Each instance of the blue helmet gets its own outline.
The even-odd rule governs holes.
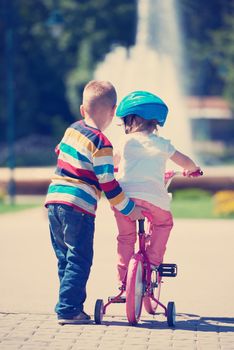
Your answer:
[[[157,119],[159,126],[163,126],[166,120],[168,112],[168,108],[166,104],[158,97],[150,92],[144,91],[134,91],[123,98],[119,105],[116,111],[116,116],[122,118],[130,114],[136,114],[144,119],[148,120]]]

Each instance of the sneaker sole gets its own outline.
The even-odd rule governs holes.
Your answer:
[[[58,324],[63,325],[75,325],[84,324],[88,324],[92,322],[91,320],[72,320],[60,319],[62,320],[58,320]]]

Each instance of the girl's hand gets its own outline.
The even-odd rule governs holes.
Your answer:
[[[190,170],[184,170],[185,175],[189,177],[193,177],[200,176],[204,173],[202,172],[200,167],[197,166],[195,167]]]

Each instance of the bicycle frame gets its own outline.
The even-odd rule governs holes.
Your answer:
[[[139,251],[134,255],[135,259],[141,260],[143,263],[144,268],[145,284],[144,296],[148,296],[149,297],[160,306],[163,308],[165,316],[167,316],[167,310],[166,306],[153,296],[151,285],[151,272],[152,274],[150,263],[146,253],[145,247],[145,243],[147,236],[144,229],[144,221],[146,220],[142,219],[144,220],[139,220],[139,229],[138,233],[139,247]]]
[[[138,240],[139,250],[134,254],[132,258],[136,260],[141,261],[143,270],[143,288],[142,301],[144,297],[149,298],[158,305],[164,310],[164,315],[167,317],[169,326],[175,326],[175,320],[173,319],[175,312],[175,307],[174,302],[169,302],[167,307],[158,300],[154,295],[154,288],[156,287],[160,288],[161,281],[161,277],[175,277],[177,273],[177,268],[176,264],[162,264],[157,268],[155,269],[156,277],[156,281],[155,283],[151,281],[152,271],[150,262],[147,256],[146,249],[146,245],[147,233],[145,233],[144,224],[145,219],[141,220],[138,220],[139,225],[138,236]],[[126,303],[126,298],[121,298],[126,289],[127,279],[127,275],[125,278],[120,289],[120,293],[114,297],[109,297],[107,302],[105,306],[102,299],[97,300],[97,321],[95,318],[95,322],[99,324],[101,323],[102,317],[106,312],[108,306],[113,303]],[[166,188],[168,188],[172,179],[177,175],[188,176],[185,172],[180,172],[170,171],[165,174],[165,184]],[[197,171],[189,175],[189,177],[195,177],[203,175],[202,170],[197,170]],[[149,215],[147,220],[151,221]],[[96,314],[96,305],[95,307],[95,316]],[[147,312],[152,313],[148,309]],[[155,311],[151,314],[155,314]]]

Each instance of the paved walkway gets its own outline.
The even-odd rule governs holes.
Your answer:
[[[165,350],[169,349],[204,350],[214,350],[218,349],[227,350],[234,350],[234,318],[203,318],[193,315],[179,314],[176,329],[168,329],[164,319],[161,315],[157,316],[155,320],[144,317],[138,327],[132,327],[127,324],[125,317],[106,317],[102,325],[94,325],[94,324],[78,326],[59,326],[56,321],[55,316],[49,315],[27,314],[0,314],[0,350],[14,350],[18,349],[25,350],[39,350],[43,349],[58,350],[91,350],[95,349],[104,350]]]
[[[172,349],[223,350],[234,349],[234,312],[233,293],[234,289],[233,266],[233,248],[234,242],[233,221],[223,220],[212,221],[208,220],[176,220],[174,229],[169,242],[165,261],[178,263],[179,273],[176,279],[165,279],[161,301],[175,300],[177,308],[177,329],[169,329],[164,316],[160,314],[154,318],[145,312],[138,327],[129,326],[126,319],[124,305],[114,305],[107,309],[107,314],[102,325],[66,326],[58,326],[53,310],[56,301],[58,284],[56,269],[56,261],[50,246],[46,216],[46,212],[41,209],[32,209],[24,212],[1,216],[0,253],[0,350],[15,349],[39,350],[43,349],[84,350],[98,349],[103,350],[116,349],[127,350],[136,349],[161,350]],[[106,301],[108,296],[116,293],[116,279],[115,266],[116,260],[115,225],[112,214],[106,202],[101,201],[96,226],[94,263],[88,286],[88,296],[85,308],[88,313],[93,314],[95,300],[100,297]]]

